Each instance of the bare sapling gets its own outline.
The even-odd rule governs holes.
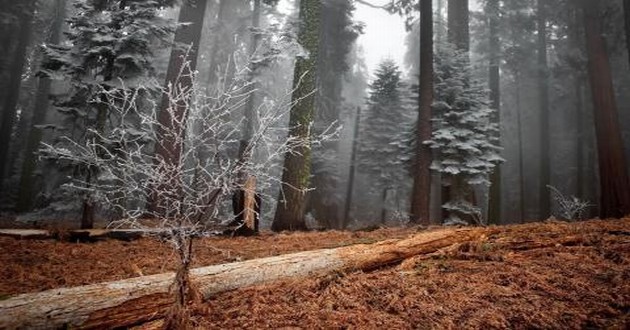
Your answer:
[[[89,194],[98,203],[123,215],[121,219],[111,222],[110,227],[122,227],[142,229],[154,234],[172,246],[179,260],[173,287],[174,307],[169,313],[167,326],[173,328],[186,327],[191,304],[199,297],[189,277],[189,271],[193,258],[193,244],[195,239],[206,235],[231,219],[221,219],[221,210],[236,190],[254,194],[254,188],[266,198],[277,195],[264,188],[281,180],[272,174],[281,172],[273,169],[282,165],[282,157],[288,152],[296,152],[334,136],[337,132],[331,128],[320,135],[301,138],[287,136],[286,118],[292,106],[291,89],[278,100],[263,99],[251,114],[256,124],[251,130],[245,154],[257,157],[238,157],[244,105],[254,90],[245,65],[232,80],[214,88],[211,96],[198,83],[194,72],[186,79],[193,82],[187,86],[183,84],[162,87],[156,84],[145,87],[128,88],[121,82],[117,87],[103,90],[100,100],[108,109],[108,125],[103,131],[90,131],[96,138],[85,141],[75,141],[67,136],[62,144],[44,145],[43,152],[60,160],[78,163],[96,169],[97,177],[89,182],[76,178],[66,185]],[[169,121],[160,120],[159,105],[153,100],[160,99],[164,92],[170,103],[167,108]],[[256,187],[241,178],[244,173],[256,179]],[[171,153],[164,157],[155,152],[159,147]],[[148,203],[156,203],[157,208],[148,208]],[[180,75],[191,71],[182,69]]]
[[[553,198],[557,205],[559,209],[559,217],[562,219],[568,220],[570,221],[583,219],[584,215],[592,205],[592,204],[587,201],[582,200],[574,196],[566,196],[563,194],[556,188],[550,185],[547,185],[548,188],[552,193]]]

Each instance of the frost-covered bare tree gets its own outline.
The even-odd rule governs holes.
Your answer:
[[[566,196],[556,188],[550,185],[547,185],[547,188],[551,191],[553,199],[557,204],[559,214],[557,215],[562,219],[568,220],[570,221],[583,219],[584,213],[585,215],[589,208],[593,206],[592,204],[587,201],[582,200],[574,196]]]
[[[103,90],[98,102],[105,102],[110,110],[110,125],[107,130],[92,130],[90,140],[74,140],[68,136],[61,145],[45,145],[44,153],[63,162],[79,163],[99,174],[97,178],[87,182],[78,177],[68,185],[76,189],[89,192],[100,203],[119,210],[125,216],[111,225],[153,230],[173,246],[180,260],[176,278],[174,321],[186,318],[186,306],[195,296],[188,277],[194,239],[204,235],[223,222],[219,210],[236,191],[250,189],[246,181],[239,179],[241,172],[257,177],[258,186],[280,181],[270,174],[280,156],[310,147],[311,140],[295,136],[279,139],[277,130],[288,130],[281,123],[291,107],[291,91],[287,91],[286,96],[278,100],[265,99],[253,112],[257,124],[251,132],[251,138],[245,147],[248,155],[259,155],[259,157],[236,157],[228,152],[239,145],[241,122],[231,120],[233,112],[241,108],[255,90],[251,89],[246,64],[229,85],[222,86],[211,96],[197,84],[194,73],[184,66],[178,75],[190,75],[191,84],[171,84],[166,87],[152,86],[148,88],[121,88]],[[145,96],[153,88],[168,95],[170,118],[179,122],[165,123],[159,119],[160,105]],[[170,155],[168,160],[152,151],[165,143],[174,143],[179,146],[176,154]],[[145,206],[153,197],[157,197],[158,207],[154,210]],[[185,111],[184,116],[174,116],[174,111]]]

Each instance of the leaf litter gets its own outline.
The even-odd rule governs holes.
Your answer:
[[[316,328],[351,329],[552,329],[626,329],[630,328],[630,218],[620,220],[596,220],[574,223],[552,221],[490,228],[488,235],[479,240],[452,246],[431,254],[409,258],[400,264],[367,272],[333,273],[323,277],[294,279],[240,289],[219,294],[207,301],[192,315],[198,329],[257,328],[311,329]],[[6,252],[0,255],[0,296],[113,280],[174,270],[176,260],[167,246],[150,239],[127,242],[109,240],[90,244],[0,238],[0,245]],[[300,251],[335,247],[405,237],[415,232],[415,228],[401,229],[381,229],[371,232],[322,232],[279,234],[264,233],[258,237],[202,239],[196,246],[197,253],[194,267]]]

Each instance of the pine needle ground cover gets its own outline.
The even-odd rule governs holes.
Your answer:
[[[292,280],[241,289],[216,295],[197,310],[193,317],[198,328],[355,328],[359,329],[408,328],[549,328],[557,329],[598,328],[625,329],[630,325],[630,219],[613,221],[596,220],[577,223],[550,222],[491,228],[486,236],[476,241],[452,246],[436,253],[410,258],[399,264],[368,272],[338,273],[319,278]],[[131,242],[105,241],[89,244],[0,238],[0,245],[5,253],[1,254],[0,292],[4,297],[18,293],[39,291],[56,287],[71,286],[163,272],[175,267],[175,257],[158,242],[146,239]],[[384,229],[371,232],[326,232],[271,235],[267,233],[255,238],[207,239],[197,244],[198,253],[195,266],[263,257],[276,254],[369,242],[408,236],[416,229]]]

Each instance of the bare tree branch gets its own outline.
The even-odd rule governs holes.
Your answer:
[[[355,2],[372,8],[378,9],[382,9],[389,12],[389,6],[387,5],[376,5],[364,0],[355,0]]]

